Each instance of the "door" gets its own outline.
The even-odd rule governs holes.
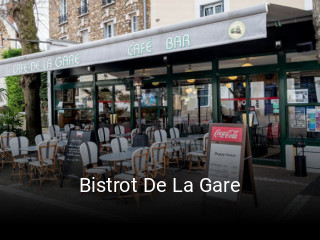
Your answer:
[[[226,123],[247,123],[249,127],[250,137],[253,157],[255,158],[267,160],[280,160],[281,155],[280,140],[279,96],[279,83],[277,74],[259,74],[255,75],[232,76],[220,78],[221,114],[221,122]]]

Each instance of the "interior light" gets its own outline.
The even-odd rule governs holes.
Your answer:
[[[188,94],[189,94],[194,90],[192,88],[188,88],[184,91]]]
[[[231,83],[227,83],[226,86],[229,90],[231,87]]]
[[[153,87],[154,86],[158,86],[159,84],[159,82],[152,82]]]
[[[244,67],[250,67],[254,65],[249,62],[249,57],[246,58],[246,63],[241,66]]]
[[[229,76],[228,79],[231,80],[235,80],[239,77],[237,76]]]
[[[187,82],[189,83],[193,83],[197,80],[193,79],[187,79]]]

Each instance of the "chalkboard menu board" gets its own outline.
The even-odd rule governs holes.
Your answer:
[[[69,136],[68,143],[66,147],[65,156],[65,161],[63,161],[62,173],[61,184],[61,188],[63,184],[63,180],[65,177],[74,178],[81,178],[83,174],[82,170],[83,166],[83,165],[80,153],[80,145],[85,142],[91,141],[95,141],[94,137],[94,133],[93,131],[89,131],[71,130]]]

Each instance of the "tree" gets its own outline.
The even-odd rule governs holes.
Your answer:
[[[16,107],[24,105],[24,97],[22,89],[19,83],[20,83],[21,76],[19,74],[18,76],[14,76],[6,77],[5,79],[7,91],[8,106],[11,107]],[[21,49],[14,49],[8,48],[10,49],[6,50],[2,53],[2,57],[3,59],[7,59],[12,57],[21,56]]]
[[[37,33],[37,28],[34,14],[35,0],[8,0],[7,3],[7,14],[13,19],[16,24],[19,31],[19,38],[24,41],[21,41],[20,42],[22,49],[22,55],[25,55],[39,52],[40,51],[38,42],[31,41],[25,41],[26,40],[38,40]],[[40,121],[41,117],[40,108],[40,100],[39,91],[41,82],[40,77],[40,73],[36,73],[34,74],[22,75],[20,82],[22,88],[24,93],[25,107],[26,129],[27,135],[32,142],[36,135],[42,132]]]
[[[320,65],[320,0],[313,0],[313,23],[315,30],[316,47],[317,53],[317,58]]]

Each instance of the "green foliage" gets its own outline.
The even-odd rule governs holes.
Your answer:
[[[8,106],[13,107],[17,107],[23,105],[24,105],[24,97],[22,89],[19,83],[21,78],[21,76],[11,76],[6,78],[5,80],[7,88]],[[21,49],[13,49],[9,48],[9,49],[4,51],[2,54],[2,58],[5,59],[14,57],[21,56]]]
[[[40,100],[43,101],[47,102],[48,98],[47,91],[48,87],[47,89],[47,72],[42,72],[41,75],[41,82],[39,96],[40,94]]]
[[[6,131],[12,131],[16,133],[17,136],[19,131],[20,134],[18,135],[21,135],[23,131],[22,132],[21,128],[23,124],[23,120],[24,116],[21,112],[23,108],[23,106],[18,106],[20,107],[3,107],[0,111],[0,129],[2,129]]]

